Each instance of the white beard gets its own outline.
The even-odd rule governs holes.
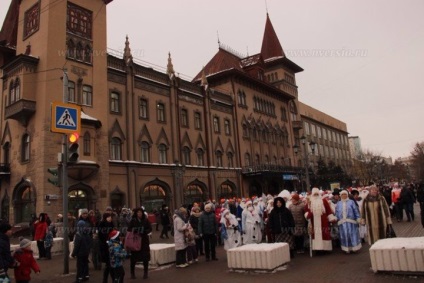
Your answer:
[[[311,200],[311,209],[313,214],[316,215],[321,215],[325,213],[325,208],[322,200],[321,197],[317,196],[319,197],[312,197]]]

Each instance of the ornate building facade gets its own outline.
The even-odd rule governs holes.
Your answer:
[[[48,168],[58,166],[58,156],[62,149],[62,135],[50,131],[51,119],[51,103],[65,98],[65,102],[82,107],[79,161],[68,169],[69,185],[68,190],[69,210],[76,213],[79,208],[98,209],[102,210],[107,206],[118,208],[144,205],[149,211],[165,203],[173,208],[196,201],[277,193],[284,189],[298,189],[301,167],[293,149],[302,134],[302,125],[295,74],[304,70],[286,57],[268,15],[266,21],[261,53],[246,57],[239,56],[220,45],[217,53],[191,82],[177,76],[169,53],[166,73],[135,63],[131,53],[129,38],[125,42],[123,57],[117,57],[106,53],[106,6],[112,0],[66,1],[13,0],[0,33],[0,67],[2,74],[0,177],[0,194],[1,216],[15,223],[28,221],[31,213],[47,212],[53,216],[62,209],[62,191],[48,182]],[[65,75],[69,81],[66,88],[62,82]]]

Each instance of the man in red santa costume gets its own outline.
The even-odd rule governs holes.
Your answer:
[[[319,188],[313,188],[305,209],[305,218],[309,221],[311,226],[308,233],[312,234],[312,250],[321,251],[332,251],[332,241],[330,231],[330,222],[337,221],[330,206],[327,200],[322,198],[319,193]]]

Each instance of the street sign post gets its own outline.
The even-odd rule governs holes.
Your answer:
[[[76,133],[80,134],[81,128],[81,108],[76,105],[68,103],[56,102],[52,102],[51,131],[54,132],[67,134]]]

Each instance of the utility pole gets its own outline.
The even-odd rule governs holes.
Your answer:
[[[68,233],[69,233],[68,229],[73,227],[68,227],[68,177],[67,170],[68,152],[67,154],[68,147],[68,143],[67,134],[63,134],[62,155],[62,187],[63,209],[63,225],[65,233],[63,239],[63,274],[69,274],[69,240]],[[68,95],[68,77],[67,70],[65,67],[63,70],[63,103],[67,103]]]

